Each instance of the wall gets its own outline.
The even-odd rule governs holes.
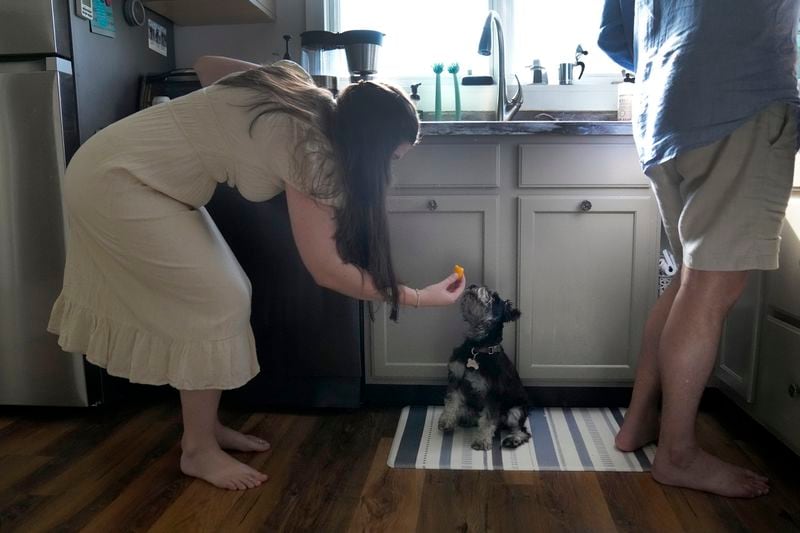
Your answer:
[[[290,43],[290,54],[294,60],[299,61],[300,53],[300,35],[306,28],[306,11],[305,2],[294,0],[276,0],[276,22],[270,23],[235,25],[175,26],[176,62],[178,68],[191,67],[195,60],[202,55],[220,55],[258,63],[269,63],[283,57],[285,47],[282,35],[289,34],[293,37]]]
[[[148,31],[146,23],[143,27],[130,26],[125,22],[122,11],[122,1],[112,3],[116,36],[112,38],[90,32],[90,22],[77,17],[71,8],[71,27],[73,54],[73,66],[76,85],[80,138],[83,143],[98,130],[138,110],[139,99],[140,77],[145,74],[166,72],[175,68],[175,48],[172,22],[147,9],[147,18],[152,18],[167,28],[168,46],[168,56],[164,57],[148,48]]]

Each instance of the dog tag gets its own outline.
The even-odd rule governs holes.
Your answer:
[[[468,368],[472,368],[476,370],[480,369],[479,368],[479,365],[476,359],[472,358],[468,358],[468,360],[466,366]]]

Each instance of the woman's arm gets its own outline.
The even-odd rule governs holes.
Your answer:
[[[261,65],[244,61],[218,56],[200,56],[193,66],[203,87],[210,85],[224,77],[235,72],[240,72],[257,68]]]
[[[289,213],[293,235],[302,260],[317,284],[354,298],[365,300],[383,300],[382,296],[376,289],[368,273],[351,264],[344,263],[338,253],[334,237],[336,228],[332,208],[320,204],[312,198],[288,185],[286,191]],[[439,306],[454,303],[462,293],[465,286],[465,277],[459,281],[455,273],[442,281],[419,290],[419,306]],[[400,304],[405,305],[417,305],[417,295],[416,290],[400,285]]]

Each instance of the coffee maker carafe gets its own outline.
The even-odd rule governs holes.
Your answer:
[[[330,72],[328,63],[325,56],[327,52],[341,48],[338,42],[338,34],[326,31],[306,31],[301,34],[301,65],[312,77],[317,86],[326,88],[336,95],[338,90],[337,78],[334,72]]]

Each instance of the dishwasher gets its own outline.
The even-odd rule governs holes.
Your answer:
[[[226,392],[225,400],[249,409],[275,407],[351,408],[360,406],[362,381],[362,335],[360,302],[317,285],[302,262],[292,236],[285,192],[266,202],[250,202],[236,190],[222,183],[217,189],[211,201],[206,207],[252,283],[252,305],[251,320],[261,372],[242,388]]]

